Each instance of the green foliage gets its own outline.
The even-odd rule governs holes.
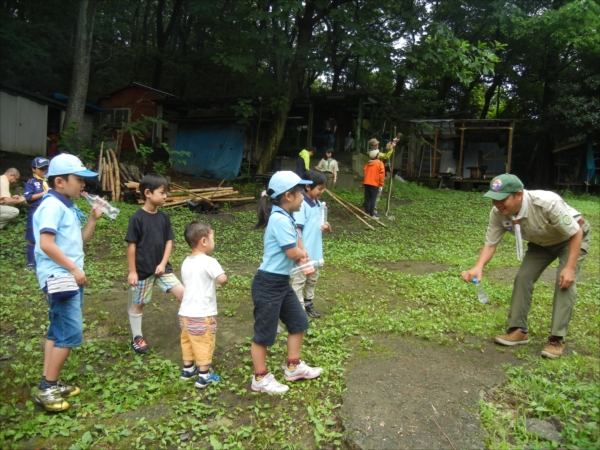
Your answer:
[[[133,354],[129,347],[130,332],[124,310],[127,264],[123,239],[129,218],[140,206],[118,203],[121,212],[115,221],[102,217],[86,250],[86,303],[94,308],[85,311],[84,346],[72,351],[60,378],[82,387],[82,394],[74,400],[78,407],[59,414],[44,413],[29,397],[40,379],[43,363],[43,338],[47,329],[47,308],[32,273],[22,270],[25,217],[19,217],[0,233],[0,277],[12,281],[0,287],[0,365],[4,375],[0,380],[0,448],[32,448],[176,447],[187,448],[277,448],[336,447],[342,446],[342,428],[336,413],[342,403],[347,362],[355,352],[376,352],[376,336],[391,333],[428,339],[448,345],[469,340],[484,341],[503,329],[510,299],[512,280],[492,275],[493,271],[517,266],[513,239],[505,238],[483,276],[492,302],[483,307],[476,299],[471,286],[460,281],[460,272],[474,264],[485,233],[490,204],[480,193],[429,190],[411,183],[394,185],[393,198],[413,203],[390,208],[396,220],[372,233],[334,203],[329,206],[333,232],[324,238],[325,261],[317,288],[318,301],[325,301],[329,309],[305,334],[302,356],[309,364],[324,367],[323,376],[306,383],[295,383],[283,398],[252,393],[249,386],[252,369],[249,338],[225,346],[219,338],[214,370],[223,377],[220,383],[200,391],[179,380],[180,354],[163,354],[155,351],[144,357]],[[598,197],[568,195],[568,202],[592,221],[592,247],[580,275],[585,281],[578,283],[579,297],[569,331],[577,352],[554,362],[522,355],[527,364],[523,368],[508,367],[508,384],[495,388],[496,395],[482,403],[481,413],[490,449],[537,444],[523,432],[522,417],[546,418],[556,414],[565,424],[566,448],[593,448],[597,441],[598,401],[600,382],[597,364],[600,314],[600,282],[596,276],[600,252]],[[250,289],[253,275],[261,260],[263,231],[254,230],[255,212],[232,211],[222,215],[205,217],[215,231],[215,253],[230,279],[217,292],[221,321],[251,321]],[[549,325],[554,284],[538,281],[530,314],[532,339],[541,342]],[[184,209],[168,209],[176,240],[170,261],[177,271],[189,252],[183,238],[183,230],[197,215]],[[268,353],[268,367],[275,369],[285,356],[286,336],[280,334]],[[408,272],[404,269],[435,263],[441,271]],[[351,191],[337,192],[359,206],[363,196]],[[115,312],[104,306],[116,297],[124,300]],[[150,306],[162,313],[166,300],[156,299]],[[79,199],[76,203],[86,213],[90,205]]]
[[[60,139],[58,142],[59,151],[76,155],[84,162],[96,162],[96,152],[84,145],[78,125],[73,121],[69,126],[60,132]]]

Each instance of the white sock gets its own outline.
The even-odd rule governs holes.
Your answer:
[[[142,333],[142,314],[136,314],[130,311],[129,312],[129,317],[132,334],[133,338],[137,336],[143,336]]]

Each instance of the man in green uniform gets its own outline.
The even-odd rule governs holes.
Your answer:
[[[565,349],[564,339],[572,314],[577,294],[576,279],[590,246],[590,224],[582,218],[581,214],[563,201],[561,197],[550,191],[527,191],[516,175],[504,174],[496,177],[490,182],[490,189],[484,196],[492,199],[493,207],[491,211],[485,242],[475,265],[471,270],[461,272],[464,282],[470,282],[475,278],[481,280],[484,266],[492,259],[498,244],[507,231],[516,236],[517,245],[517,258],[523,261],[515,278],[507,324],[508,330],[506,334],[495,337],[495,342],[503,345],[512,346],[529,343],[527,316],[530,309],[534,284],[546,268],[555,260],[559,260],[553,304],[551,334],[541,354],[549,358],[559,358]],[[527,249],[523,257],[522,239],[528,240]]]

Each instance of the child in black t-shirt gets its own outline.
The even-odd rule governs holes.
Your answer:
[[[164,291],[173,294],[180,303],[184,292],[184,287],[173,273],[173,269],[168,260],[172,250],[174,236],[168,215],[157,209],[164,204],[168,193],[169,183],[163,176],[155,174],[148,174],[142,178],[139,187],[140,193],[145,202],[142,208],[130,217],[129,224],[125,239],[128,243],[127,256],[129,270],[128,279],[129,284],[138,288],[128,312],[133,338],[131,346],[134,351],[139,354],[149,353],[150,348],[144,339],[142,333],[142,312],[143,306],[151,301],[152,289],[155,284]]]

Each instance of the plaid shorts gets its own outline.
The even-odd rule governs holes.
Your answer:
[[[138,283],[138,295],[132,299],[132,303],[138,305],[144,305],[150,302],[152,298],[152,289],[154,285],[158,286],[164,293],[181,284],[174,273],[167,273],[160,276],[152,275],[148,278],[144,280],[140,280]]]

